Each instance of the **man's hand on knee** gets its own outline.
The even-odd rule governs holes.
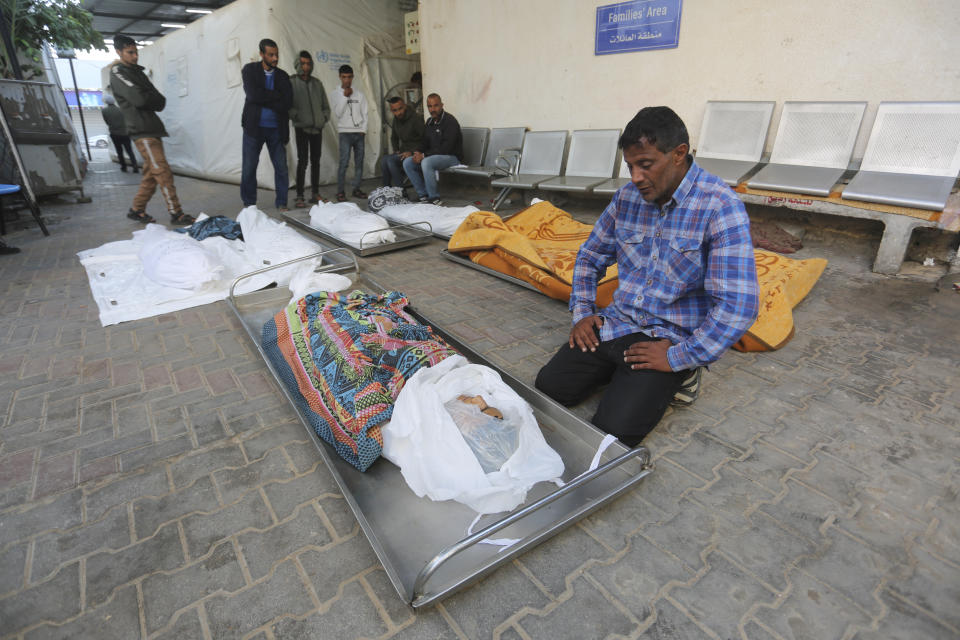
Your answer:
[[[667,356],[668,350],[672,343],[666,339],[637,342],[628,347],[624,352],[624,361],[634,370],[647,369],[668,372],[672,371]]]
[[[599,344],[599,340],[597,332],[603,324],[603,318],[597,315],[591,315],[582,319],[574,325],[571,331],[569,339],[569,344],[570,348],[579,348],[584,352],[588,351],[595,352]]]

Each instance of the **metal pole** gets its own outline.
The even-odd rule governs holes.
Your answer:
[[[92,157],[83,114],[79,90],[77,84],[72,57],[68,58],[75,92],[84,140],[85,145],[88,157],[88,160],[92,161]]]
[[[1,7],[0,9],[0,29],[10,64],[16,79],[23,80],[23,75],[20,67],[17,53],[12,41],[10,30],[10,26]]]

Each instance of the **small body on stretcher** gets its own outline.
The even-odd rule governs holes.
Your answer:
[[[428,242],[433,235],[432,227],[429,222],[419,221],[402,224],[383,222],[383,226],[375,225],[371,228],[352,233],[346,238],[327,229],[319,228],[311,222],[311,211],[300,210],[284,213],[283,217],[286,222],[330,244],[348,249],[359,256],[364,257],[420,245]],[[335,207],[339,205],[327,205]]]
[[[408,305],[407,312],[432,329],[471,363],[482,364],[497,372],[504,382],[530,406],[546,442],[561,457],[566,471],[557,483],[541,482],[528,491],[525,502],[511,512],[479,516],[465,505],[448,500],[440,502],[418,497],[406,484],[399,468],[386,460],[377,460],[363,474],[344,460],[315,433],[264,352],[260,342],[262,327],[290,300],[290,292],[283,287],[236,295],[237,284],[266,271],[321,257],[320,272],[343,275],[351,280],[351,288],[371,293],[383,293],[382,287],[361,273],[355,257],[345,249],[333,249],[247,274],[235,280],[228,301],[310,434],[399,595],[414,608],[429,605],[483,577],[507,561],[548,538],[624,493],[650,473],[649,452],[643,446],[630,449],[496,366]]]

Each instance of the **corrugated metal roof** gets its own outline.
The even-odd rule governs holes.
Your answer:
[[[118,32],[129,36],[139,41],[152,40],[175,31],[178,27],[164,27],[163,23],[186,25],[206,14],[188,12],[187,9],[212,11],[229,4],[234,0],[183,0],[179,2],[159,2],[152,0],[81,0],[80,4],[94,15],[93,27],[109,40]]]

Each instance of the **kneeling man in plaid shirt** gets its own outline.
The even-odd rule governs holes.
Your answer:
[[[581,402],[600,385],[607,384],[592,423],[633,447],[659,422],[671,401],[688,405],[696,396],[703,366],[715,361],[742,336],[758,316],[758,286],[748,217],[741,201],[721,179],[701,169],[689,153],[689,137],[683,121],[668,107],[645,107],[628,123],[618,143],[631,173],[631,183],[617,191],[577,255],[570,304],[574,323],[568,340],[538,374],[535,386],[565,406]],[[618,264],[619,282],[612,304],[601,310],[596,307],[597,281],[611,264]]]

